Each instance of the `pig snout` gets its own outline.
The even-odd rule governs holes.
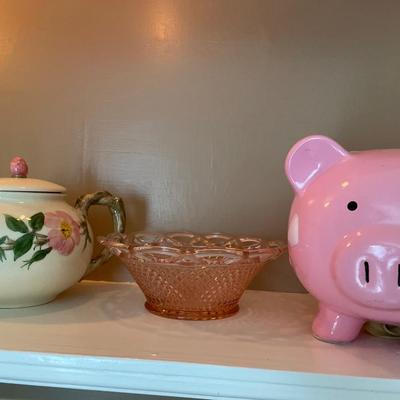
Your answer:
[[[400,227],[379,225],[364,228],[343,237],[337,247],[332,262],[332,271],[335,284],[344,295],[358,304],[378,309],[400,309]]]

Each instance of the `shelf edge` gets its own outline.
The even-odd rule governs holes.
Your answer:
[[[273,400],[314,398],[335,399],[339,396],[343,399],[353,399],[374,400],[379,396],[386,399],[398,399],[400,392],[400,380],[375,378],[328,375],[301,372],[268,370],[154,360],[145,360],[122,358],[10,351],[0,350],[0,382],[38,386],[93,390],[113,392],[214,399]]]

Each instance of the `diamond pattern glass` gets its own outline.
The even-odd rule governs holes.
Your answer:
[[[190,320],[200,320],[221,319],[235,314],[239,309],[239,301],[244,291],[256,275],[266,263],[279,257],[286,249],[286,245],[278,241],[264,241],[258,238],[241,237],[219,234],[200,235],[184,232],[166,234],[156,233],[139,233],[131,235],[113,234],[98,240],[122,260],[145,295],[146,301],[145,306],[150,312],[165,317]]]

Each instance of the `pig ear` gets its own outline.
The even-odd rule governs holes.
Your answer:
[[[296,192],[303,190],[313,179],[321,174],[333,165],[337,163],[349,155],[349,153],[333,140],[324,136],[315,135],[307,137],[295,144],[289,152],[287,157],[285,166],[286,174],[291,184]]]

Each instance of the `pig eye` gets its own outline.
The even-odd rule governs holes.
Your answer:
[[[357,202],[353,201],[350,201],[347,205],[348,210],[353,211],[355,211],[358,207],[358,206]]]

